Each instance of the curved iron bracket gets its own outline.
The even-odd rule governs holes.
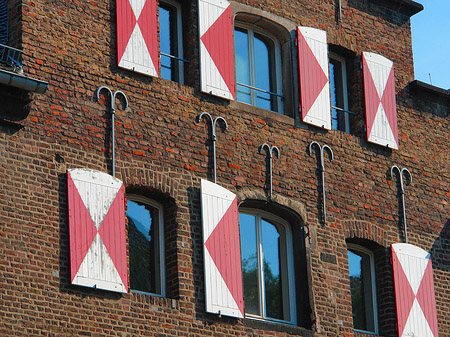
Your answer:
[[[215,143],[217,138],[216,135],[216,125],[218,121],[222,121],[224,125],[226,130],[228,129],[228,125],[226,121],[223,117],[219,116],[214,119],[212,117],[208,112],[202,112],[197,118],[197,122],[200,122],[203,116],[208,116],[211,123],[212,136],[213,152],[213,170],[214,182],[215,184],[217,179],[216,170],[216,147]]]
[[[407,230],[406,214],[405,197],[404,181],[403,177],[408,178],[410,178],[406,180],[406,185],[410,185],[412,182],[412,175],[410,171],[406,168],[401,169],[397,166],[395,165],[391,167],[390,171],[390,175],[393,179],[394,175],[394,171],[397,171],[399,176],[399,184],[400,188],[399,193],[401,196],[403,220],[404,229],[405,233],[405,243],[408,243]]]
[[[309,153],[311,156],[313,147],[315,144],[319,150],[320,160],[319,171],[321,174],[322,191],[323,207],[323,224],[325,225],[327,220],[326,217],[327,213],[326,200],[325,179],[324,153],[327,150],[329,153],[331,163],[334,159],[334,155],[332,150],[328,145],[324,145],[322,146],[316,141],[312,141],[309,146]]]
[[[275,154],[277,158],[280,158],[280,151],[278,147],[274,145],[275,146],[270,146],[266,143],[265,143],[261,145],[261,147],[257,150],[260,154],[264,148],[267,147],[268,152],[269,156],[269,170],[270,188],[269,197],[271,197],[273,193],[273,168],[272,170],[273,154],[274,150],[276,150]]]
[[[125,103],[123,106],[123,110],[126,110],[128,107],[128,101],[126,95],[122,91],[118,90],[113,93],[109,87],[105,86],[101,86],[95,91],[95,96],[97,103],[100,99],[100,93],[102,90],[106,91],[109,95],[110,99],[110,110],[112,122],[111,121],[112,144],[112,176],[115,176],[115,116],[115,102],[116,96],[120,96],[124,99]]]

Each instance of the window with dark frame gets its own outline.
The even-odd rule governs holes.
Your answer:
[[[244,25],[237,25],[234,32],[235,36],[235,48],[237,96],[238,101],[276,112],[283,113],[283,101],[281,79],[281,56],[279,43],[276,39],[260,29],[255,27]]]
[[[246,317],[293,324],[296,324],[295,289],[292,242],[292,236],[287,223],[283,220],[271,214],[257,210],[245,209],[240,211],[239,219],[240,223],[241,251],[244,298]]]
[[[161,78],[180,83],[184,83],[184,63],[188,62],[183,57],[182,21],[182,16],[181,5],[174,1],[165,1],[159,3],[159,28],[160,50],[161,74]]]
[[[375,277],[375,271],[374,256],[373,252],[361,246],[348,243],[348,254],[349,272],[353,321],[354,329],[363,332],[378,333],[377,311]]]
[[[164,225],[162,205],[152,200],[139,195],[127,195],[127,210],[126,215],[128,219],[129,258],[130,270],[130,289],[134,292],[139,292],[152,294],[161,296],[165,296],[164,254],[163,223]]]
[[[346,61],[344,57],[334,53],[330,53],[329,58],[329,77],[331,100],[332,110],[331,108],[332,120],[332,127],[333,129],[348,133],[350,132],[350,126],[348,106],[347,74],[347,68]]]

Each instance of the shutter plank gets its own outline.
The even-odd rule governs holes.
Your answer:
[[[233,31],[233,27],[230,2],[224,0],[199,0],[199,20],[200,42],[200,62],[201,84],[201,91],[217,96],[229,99],[234,99],[235,95],[234,62]]]
[[[157,37],[157,9],[156,0],[116,0],[117,43],[118,66],[127,69],[144,74],[157,77],[159,73],[159,63]]]
[[[331,129],[331,108],[330,99],[328,50],[326,32],[318,29],[307,27],[297,27],[298,47],[299,77],[300,94],[302,117],[303,122],[310,124],[329,130]]]
[[[203,230],[204,256],[205,280],[206,310],[208,312],[235,317],[244,317],[244,312],[241,267],[237,202],[236,196],[229,191],[218,185],[202,179],[201,184],[202,218]]]
[[[363,52],[363,66],[364,88],[366,117],[367,141],[380,145],[389,147],[394,149],[398,149],[398,141],[397,118],[395,95],[395,80],[394,75],[393,62],[382,56],[377,54],[367,52]]]
[[[408,244],[404,244],[400,243],[391,245],[395,294],[398,331],[398,337],[409,336],[437,337],[438,335],[432,267],[430,254],[418,247]]]
[[[124,196],[123,184],[120,180],[101,172],[85,169],[72,169],[67,172],[68,186],[69,231],[70,239],[71,273],[71,284],[102,289],[119,292],[127,292],[128,284],[126,253]]]

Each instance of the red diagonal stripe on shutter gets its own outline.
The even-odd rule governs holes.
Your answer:
[[[207,240],[205,245],[210,255],[213,260],[238,307],[242,315],[244,315],[244,308],[241,272],[241,264],[239,240],[239,232],[237,202],[236,197]]]
[[[370,69],[363,54],[363,69],[364,87],[365,105],[366,115],[367,139],[369,138],[374,122],[381,100],[377,91]]]
[[[390,71],[388,79],[385,87],[383,93],[382,97],[381,102],[385,111],[391,129],[397,143],[398,143],[397,119],[395,96],[395,86],[394,71],[393,66]]]
[[[399,260],[395,252],[392,248],[393,269],[395,294],[396,302],[396,306],[398,329],[399,336],[402,336],[403,331],[410,314],[413,303],[415,299],[415,295],[412,289],[407,277]]]
[[[126,290],[128,287],[128,278],[127,271],[126,250],[125,225],[124,194],[124,188],[122,184],[108,212],[99,229],[99,233],[106,248],[121,278]]]
[[[156,0],[147,0],[144,5],[138,20],[139,27],[143,36],[146,46],[155,67],[156,73],[159,74],[159,59],[158,55],[157,34],[157,23],[156,4]]]
[[[424,274],[420,285],[417,294],[417,299],[423,312],[425,317],[432,332],[434,336],[438,337],[437,318],[436,316],[435,299],[433,281],[433,277],[431,260],[429,260]]]
[[[131,36],[136,24],[136,17],[130,4],[129,0],[116,0],[116,9],[117,31],[117,45],[118,63],[120,63]]]
[[[97,232],[95,225],[71,177],[70,173],[67,173],[68,193],[69,234],[70,248],[71,282],[73,280],[91,245]]]
[[[234,65],[233,62],[233,39],[231,5],[229,5],[216,21],[211,26],[203,35],[201,39],[212,59],[232,96],[235,97]]]
[[[321,92],[328,81],[328,79],[317,59],[299,28],[297,29],[298,41],[299,65],[300,88],[302,115],[302,120],[306,116]]]

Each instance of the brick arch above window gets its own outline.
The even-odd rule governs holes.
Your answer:
[[[307,223],[307,214],[305,205],[301,202],[295,199],[277,194],[273,195],[270,201],[267,200],[267,196],[265,190],[254,188],[244,188],[237,191],[237,197],[238,205],[241,206],[245,204],[245,207],[254,207],[259,208],[263,205],[264,210],[268,211],[274,214],[277,214],[282,217],[287,221],[291,223],[300,222],[302,226]]]
[[[342,223],[344,234],[346,240],[353,239],[362,239],[372,241],[380,246],[387,247],[391,242],[395,242],[397,238],[395,237],[390,237],[390,233],[389,233],[382,227],[378,225],[362,220],[347,220]]]

